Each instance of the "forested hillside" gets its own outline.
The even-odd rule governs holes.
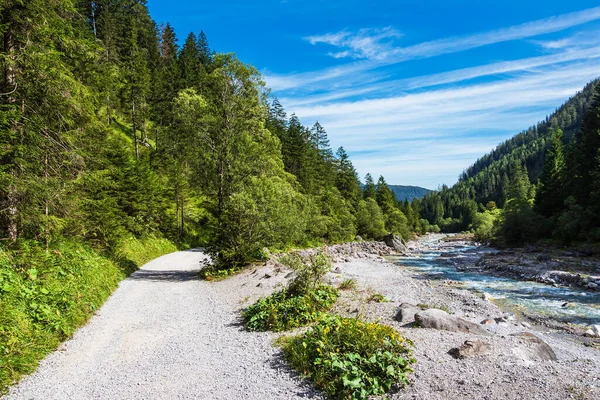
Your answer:
[[[478,160],[462,173],[457,184],[450,188],[443,186],[440,191],[430,195],[421,203],[423,216],[432,223],[439,223],[443,229],[458,230],[466,229],[471,222],[468,214],[477,209],[477,204],[484,205],[493,201],[498,207],[502,207],[506,201],[510,183],[515,177],[516,172],[515,165],[519,164],[526,168],[530,182],[536,184],[543,169],[546,153],[552,142],[552,134],[555,129],[561,129],[564,134],[564,144],[570,143],[581,126],[583,118],[594,92],[594,88],[598,81],[593,81],[586,85],[583,90],[571,98],[543,121],[512,137]]]
[[[599,129],[600,107],[598,89],[599,81],[595,79],[544,121],[501,144],[492,152],[484,156],[462,174],[458,183],[450,188],[444,186],[440,191],[426,196],[422,201],[416,201],[413,205],[430,224],[436,224],[444,231],[478,230],[486,237],[508,244],[531,242],[546,238],[566,243],[597,242],[600,238],[598,230],[600,223],[598,188],[600,184]]]
[[[0,2],[0,70],[0,237],[0,349],[1,381],[5,383],[32,369],[38,359],[85,321],[110,293],[120,278],[152,257],[180,248],[205,245],[213,256],[215,273],[243,265],[264,255],[263,248],[286,248],[353,240],[358,233],[365,238],[379,238],[391,232],[408,237],[420,222],[408,203],[398,203],[383,178],[363,191],[352,163],[344,149],[331,150],[324,126],[304,127],[295,115],[288,116],[278,100],[271,97],[258,71],[232,55],[215,53],[203,31],[186,34],[180,42],[171,24],[157,25],[149,15],[145,0],[8,0]]]

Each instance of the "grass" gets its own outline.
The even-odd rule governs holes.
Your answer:
[[[327,315],[303,335],[282,339],[283,353],[290,366],[304,376],[311,380],[316,388],[323,391],[330,399],[366,399],[374,395],[383,395],[398,387],[408,383],[407,374],[412,372],[411,365],[417,361],[412,356],[413,343],[404,338],[389,326],[376,323],[369,323],[356,319]]]
[[[437,304],[430,305],[422,303],[420,303],[416,306],[422,310],[432,309],[438,309],[444,311],[449,314],[453,314],[453,310],[452,312],[449,307],[445,305],[441,305]]]
[[[338,287],[339,290],[352,290],[356,289],[357,285],[357,283],[356,279],[352,279],[346,279],[340,283],[340,284]]]
[[[0,247],[0,394],[5,393],[10,385],[18,381],[21,376],[33,372],[41,359],[58,347],[60,343],[68,338],[93,315],[127,275],[151,259],[177,249],[165,239],[148,238],[143,240],[132,239],[122,243],[111,259],[82,244],[70,241],[55,243],[46,252],[45,245],[34,241],[22,241],[12,248]]]
[[[389,300],[383,295],[379,293],[371,293],[367,299],[367,302],[373,302],[380,303],[389,302]]]

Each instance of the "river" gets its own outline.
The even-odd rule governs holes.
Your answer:
[[[466,242],[458,242],[449,247],[444,247],[438,236],[433,239],[422,239],[420,242],[422,250],[407,256],[396,256],[391,259],[398,265],[416,271],[425,278],[440,280],[449,280],[458,282],[461,287],[479,293],[488,293],[498,305],[508,310],[517,312],[521,310],[528,314],[533,314],[552,318],[558,322],[586,325],[600,324],[600,292],[587,291],[579,288],[561,287],[553,286],[535,282],[496,277],[479,273],[458,271],[454,266],[459,263],[474,262],[483,254],[494,250],[483,246],[479,246]]]

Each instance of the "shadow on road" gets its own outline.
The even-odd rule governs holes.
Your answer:
[[[159,282],[184,282],[191,281],[199,279],[199,271],[197,270],[180,271],[176,270],[138,270],[129,277],[130,280],[154,281]]]

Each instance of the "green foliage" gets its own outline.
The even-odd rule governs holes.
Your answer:
[[[312,381],[316,388],[320,389],[329,397],[335,399],[365,399],[373,395],[383,395],[399,385],[406,385],[408,381],[407,374],[412,372],[410,365],[416,362],[412,355],[412,343],[402,337],[394,330],[386,325],[365,322],[355,319],[342,318],[338,316],[328,316],[302,335],[286,339],[283,345],[284,357],[294,369]]]
[[[338,296],[337,290],[330,286],[321,284],[321,279],[331,268],[331,262],[325,254],[317,253],[304,258],[296,255],[287,255],[281,261],[294,270],[295,276],[288,284],[285,289],[277,292],[266,298],[261,298],[242,313],[249,330],[266,330],[281,331],[305,325],[316,320],[326,311],[332,307]]]
[[[594,92],[598,81],[594,80],[543,121],[501,144],[495,149],[481,158],[461,175],[458,183],[451,188],[444,186],[435,193],[429,194],[422,200],[416,200],[412,205],[418,207],[422,217],[434,224],[439,224],[442,229],[460,231],[467,229],[471,221],[467,220],[470,213],[465,210],[465,205],[472,201],[484,205],[493,200],[498,207],[504,208],[507,201],[514,197],[508,193],[509,187],[516,178],[514,165],[519,164],[525,166],[530,183],[537,185],[540,178],[541,182],[536,200],[535,211],[555,221],[560,211],[564,209],[564,199],[573,194],[579,203],[584,204],[577,197],[584,198],[593,185],[593,175],[583,170],[591,171],[596,155],[593,134],[586,137],[592,138],[588,144],[582,145],[582,132],[585,128],[584,118],[594,107]],[[553,228],[546,225],[535,235],[549,236]],[[441,224],[440,220],[451,218],[457,223]],[[561,152],[564,143],[564,160]],[[560,172],[563,163],[566,169]],[[590,122],[586,125],[592,127],[594,123]],[[575,187],[580,187],[577,195]],[[583,177],[584,183],[577,177]]]
[[[367,299],[367,302],[373,302],[380,303],[389,302],[389,300],[383,295],[379,293],[371,293]]]
[[[56,348],[61,341],[71,336],[78,327],[84,324],[114,290],[119,282],[125,275],[114,263],[85,246],[70,242],[53,243],[48,251],[35,242],[21,241],[18,248],[10,250],[0,248],[0,392],[24,374],[31,373],[36,367],[39,360]]]
[[[341,290],[352,290],[356,289],[357,285],[357,283],[356,279],[352,278],[348,278],[350,279],[346,279],[339,284],[338,289]]]
[[[268,297],[260,299],[242,313],[245,320],[247,328],[252,331],[282,331],[307,325],[321,317],[323,313],[331,308],[337,299],[338,295],[335,289],[326,285],[318,285],[300,295],[295,295],[288,289],[286,289],[276,292]]]
[[[126,272],[131,272],[136,269],[141,267],[148,262],[161,256],[167,254],[177,251],[177,247],[171,242],[166,239],[150,236],[140,239],[132,237],[123,240],[117,247],[114,252],[113,258],[119,261],[120,265],[128,265],[133,268]]]
[[[316,288],[320,281],[326,273],[330,271],[332,267],[330,259],[322,252],[318,252],[307,257],[302,257],[295,255],[287,255],[280,261],[294,270],[295,276],[287,286],[291,294],[300,295],[308,293],[311,289]]]
[[[367,197],[366,200],[361,200],[358,205],[356,217],[358,232],[362,237],[373,239],[380,239],[388,233],[385,228],[385,222],[383,214],[375,199],[371,197]]]
[[[472,223],[470,229],[474,233],[477,240],[481,242],[489,242],[493,239],[495,234],[494,229],[496,222],[500,215],[500,210],[496,209],[491,209],[484,212],[478,213],[474,215]]]

